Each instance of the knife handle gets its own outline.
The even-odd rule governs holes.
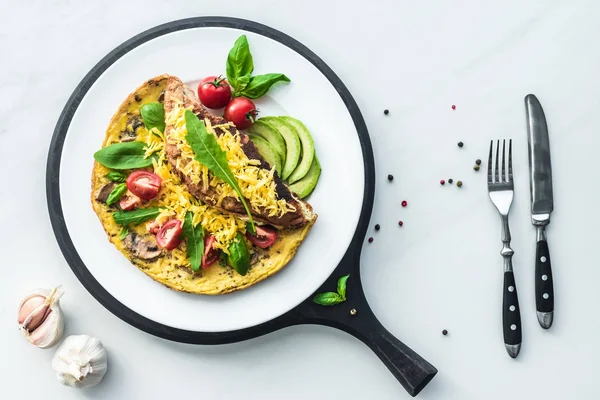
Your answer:
[[[516,358],[519,353],[522,340],[522,332],[520,311],[514,274],[512,270],[504,272],[503,303],[503,329],[505,346],[507,351],[512,358]]]
[[[553,281],[548,243],[544,237],[537,241],[536,252],[535,275],[535,283],[536,305],[538,321],[544,329],[548,329],[552,325],[554,308],[554,298]]]

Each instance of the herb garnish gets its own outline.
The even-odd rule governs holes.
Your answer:
[[[94,155],[95,160],[106,167],[119,170],[143,168],[153,165],[153,161],[152,157],[145,157],[146,147],[145,143],[134,141],[132,142],[117,143],[109,145],[96,152]]]
[[[160,132],[164,132],[166,127],[165,120],[165,115],[163,103],[148,103],[143,105],[140,109],[140,111],[144,124],[149,131],[153,128],[157,128]]]
[[[346,284],[350,274],[340,277],[337,283],[337,292],[326,292],[317,294],[312,301],[320,305],[327,306],[332,306],[346,301]]]
[[[189,110],[185,110],[185,116],[187,131],[186,139],[195,154],[195,160],[206,166],[214,175],[229,184],[237,193],[248,215],[252,233],[256,233],[253,219],[247,203],[242,193],[236,178],[229,168],[225,151],[221,149],[214,135],[207,132],[204,122],[199,120],[197,116]]]
[[[283,74],[279,73],[271,73],[262,75],[250,76],[254,68],[253,59],[249,49],[248,41],[246,36],[242,35],[235,42],[227,57],[226,70],[228,81],[234,90],[232,94],[233,97],[243,96],[251,99],[255,99],[264,95],[271,87],[274,84],[281,81],[290,82],[289,78]]]
[[[113,219],[117,224],[125,226],[131,224],[138,225],[153,218],[157,217],[160,213],[160,209],[157,207],[153,207],[151,208],[144,208],[131,211],[120,211],[113,213]]]
[[[126,181],[127,176],[123,173],[119,171],[110,171],[106,176],[107,179],[113,182],[121,183]]]
[[[193,222],[193,213],[189,211],[185,213],[182,236],[186,239],[186,253],[187,257],[190,261],[191,269],[196,272],[200,269],[202,259],[204,252],[204,240],[203,238],[204,234],[202,226],[199,223],[198,226],[194,227]]]
[[[118,201],[125,193],[127,190],[127,186],[125,183],[121,183],[117,185],[116,185],[111,192],[107,198],[106,203],[107,205],[111,205]]]
[[[228,259],[229,264],[234,268],[236,272],[243,276],[247,274],[249,267],[250,262],[250,258],[246,243],[245,242],[242,235],[238,232],[237,236],[231,243],[228,249],[230,253]]]
[[[124,240],[127,235],[128,235],[129,231],[128,227],[127,226],[123,226],[120,232],[119,236],[120,240]]]

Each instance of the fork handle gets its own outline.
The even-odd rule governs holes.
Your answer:
[[[548,329],[552,325],[554,309],[554,298],[553,281],[550,257],[548,244],[545,235],[545,227],[541,225],[538,229],[538,239],[536,248],[535,279],[536,306],[538,322],[544,329]]]
[[[522,335],[520,311],[514,274],[512,270],[504,272],[503,299],[503,330],[505,347],[508,353],[512,358],[516,358],[520,351],[522,339]]]

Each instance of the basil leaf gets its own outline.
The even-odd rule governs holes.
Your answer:
[[[242,235],[239,232],[236,237],[230,245],[228,250],[230,254],[229,255],[228,260],[231,266],[241,275],[246,275],[248,271],[250,262],[250,256],[245,242]]]
[[[164,132],[166,127],[165,120],[165,116],[164,107],[162,103],[148,103],[143,105],[140,109],[140,111],[144,124],[148,130],[150,130],[155,127],[161,132]]]
[[[188,131],[185,137],[195,154],[195,159],[205,166],[217,177],[229,184],[237,193],[249,217],[250,223],[254,232],[254,222],[249,208],[245,199],[242,194],[237,180],[229,168],[226,153],[219,145],[214,135],[207,132],[204,121],[200,121],[196,115],[188,109],[185,113],[186,126]]]
[[[127,177],[125,174],[119,171],[110,171],[106,176],[106,178],[113,182],[125,182],[125,181]]]
[[[190,261],[192,270],[197,272],[200,268],[202,259],[204,252],[204,233],[201,225],[194,227],[193,222],[193,213],[188,210],[185,215],[182,234],[186,241],[187,257]]]
[[[123,226],[120,232],[119,238],[121,239],[119,240],[124,240],[127,235],[128,235],[129,231],[129,230],[127,226]]]
[[[350,275],[348,274],[349,275],[343,276],[338,280],[337,285],[337,291],[340,296],[344,299],[346,299],[346,283]]]
[[[118,201],[123,195],[127,190],[127,186],[125,183],[121,183],[117,185],[116,185],[111,192],[107,198],[106,203],[107,205],[111,205]]]
[[[252,55],[251,55],[246,35],[242,35],[237,39],[228,55],[226,65],[226,73],[228,81],[235,91],[243,89],[249,82],[244,79],[240,79],[243,77],[249,77],[254,68]]]
[[[117,143],[107,146],[96,152],[94,155],[95,160],[106,167],[119,170],[143,168],[152,165],[152,157],[144,158],[146,145],[142,142],[132,141],[134,142]]]
[[[278,73],[268,73],[270,74],[258,75],[250,78],[248,85],[244,88],[239,89],[239,95],[244,96],[251,99],[255,99],[264,96],[271,87],[274,84],[281,81],[286,82],[290,82],[290,79],[286,75]],[[236,95],[234,92],[234,98]]]
[[[313,298],[313,302],[320,305],[327,306],[332,306],[341,303],[345,301],[345,299],[337,293],[331,292],[326,292],[318,294]]]
[[[153,218],[157,217],[160,213],[160,209],[157,207],[153,207],[151,208],[139,209],[131,211],[120,211],[113,213],[113,218],[116,223],[120,225],[127,225],[131,224],[138,225]]]

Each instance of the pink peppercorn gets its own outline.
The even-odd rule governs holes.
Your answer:
[[[369,243],[372,243],[374,239],[372,238],[374,237],[369,237],[368,240]]]
[[[443,185],[445,184],[445,180],[440,180],[440,184]]]
[[[398,223],[399,226],[403,226],[403,221],[400,220]]]
[[[408,204],[409,203],[405,200],[404,199],[401,203],[402,207],[406,207]]]

